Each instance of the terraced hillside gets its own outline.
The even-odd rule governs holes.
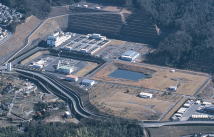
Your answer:
[[[122,27],[121,32],[121,34],[122,38],[133,41],[142,42],[152,43],[157,41],[158,40],[158,36],[156,30],[155,25],[152,21],[149,16],[144,13],[140,13],[138,12],[129,16],[126,22],[128,22]]]
[[[110,37],[114,37],[119,35],[123,24],[120,14],[108,13],[109,14],[102,14],[96,13],[98,14],[93,14],[75,15],[71,15],[69,21],[69,30],[72,31],[80,33],[98,33],[109,36]]]
[[[158,41],[158,37],[155,25],[150,18],[150,17],[143,12],[143,13],[136,12],[127,16],[126,14],[109,12],[102,12],[99,10],[79,8],[74,8],[75,13],[81,13],[86,12],[85,14],[77,15],[70,15],[69,22],[69,26],[68,30],[71,31],[79,33],[99,33],[107,36],[111,38],[118,38],[130,41],[147,43],[152,44],[156,43]]]

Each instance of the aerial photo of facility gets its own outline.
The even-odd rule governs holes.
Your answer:
[[[213,0],[207,1],[193,0],[188,1],[132,0],[40,0],[0,0],[0,132],[0,136],[39,137],[113,137],[208,137],[214,135],[214,63],[213,22],[214,4]]]

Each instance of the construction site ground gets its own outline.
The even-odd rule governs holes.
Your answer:
[[[4,62],[7,59],[11,56],[18,50],[24,46],[25,46],[26,39],[33,31],[37,27],[38,27],[41,22],[42,21],[34,16],[29,16],[25,21],[25,22],[17,26],[16,29],[15,33],[4,43],[1,46],[0,54],[1,58],[0,63]]]
[[[171,95],[165,95],[164,93],[160,92],[150,91],[155,96],[151,99],[144,99],[137,96],[141,92],[148,92],[146,89],[135,87],[111,83],[99,82],[89,91],[90,99],[91,103],[95,105],[98,109],[109,114],[118,116],[129,119],[146,120],[158,120],[162,118],[168,110],[172,108],[182,97],[178,95],[173,94]]]
[[[111,63],[110,63],[103,68],[92,76],[92,79],[100,81],[103,81],[128,85],[140,87],[157,90],[162,91],[164,91],[171,86],[175,86],[179,83],[178,89],[177,89],[176,93],[178,94],[189,95],[193,95],[200,90],[202,86],[206,84],[209,80],[210,79],[208,75],[203,73],[195,72],[180,70],[175,70],[175,72],[169,72],[173,70],[172,68],[168,68],[162,67],[146,64],[130,63],[131,62],[119,61],[118,60]],[[120,79],[109,77],[111,76],[108,75],[118,69],[125,69],[127,70],[141,72],[145,70],[149,70],[154,71],[154,73],[150,75],[153,77],[146,79],[142,79],[138,81],[133,81],[125,79]]]

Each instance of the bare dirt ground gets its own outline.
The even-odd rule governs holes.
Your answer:
[[[156,120],[160,119],[162,114],[163,114],[175,104],[180,98],[180,96],[173,95],[165,96],[159,93],[152,93],[154,94],[154,98],[150,99],[145,99],[137,97],[137,95],[141,92],[145,90],[141,88],[136,88],[128,86],[123,86],[115,84],[99,83],[89,91],[90,99],[92,104],[93,104],[100,110],[107,113],[125,118],[141,120]]]
[[[60,29],[60,27],[56,21],[52,20],[46,20],[46,22],[45,20],[43,24],[41,24],[41,25],[33,34],[30,38],[32,40],[39,39],[37,38],[41,39],[48,35],[53,33],[55,31]]]
[[[95,75],[91,77],[96,80],[106,81],[110,82],[123,84],[128,85],[130,85],[152,89],[164,91],[170,86],[176,86],[179,82],[179,86],[176,92],[178,94],[190,95],[194,95],[197,90],[205,83],[207,79],[209,79],[208,75],[200,73],[193,72],[176,70],[177,71],[173,73],[169,71],[173,69],[171,68],[165,68],[157,66],[145,64],[138,64],[120,61],[114,61],[114,63],[108,65],[96,73],[95,74]],[[122,65],[122,69],[128,69],[128,70],[141,72],[141,70],[145,69],[149,69],[155,71],[155,72],[156,73],[152,74],[152,78],[144,79],[138,81],[134,81],[122,79],[118,79],[110,77],[109,78],[109,74],[110,74],[116,70],[116,69],[121,68]]]
[[[24,46],[25,42],[25,41],[27,37],[41,22],[42,21],[34,16],[31,16],[27,18],[25,22],[17,26],[15,33],[12,36],[12,37],[3,44],[0,51],[0,55],[2,59],[1,62],[6,58],[12,55],[14,51],[18,50],[19,49]]]
[[[37,52],[25,59],[20,62],[20,64],[24,65],[29,63],[34,59],[39,57],[40,56],[41,56],[45,54],[49,54],[49,51],[41,51]]]
[[[114,12],[118,12],[122,9],[121,8],[114,6],[107,6],[103,8],[103,10],[108,11]]]
[[[97,63],[89,62],[87,62],[87,66],[78,71],[75,75],[77,75],[79,77],[83,77],[84,76],[97,67],[99,65]]]
[[[53,7],[51,8],[51,12],[49,13],[49,17],[53,17],[57,16],[71,13],[71,11],[70,11],[68,6],[56,6],[58,7]]]
[[[164,121],[165,121],[169,120],[172,115],[185,103],[187,99],[186,98],[182,98],[171,108],[173,109],[169,109],[171,110],[167,113],[166,114],[165,116],[164,116],[159,120]]]

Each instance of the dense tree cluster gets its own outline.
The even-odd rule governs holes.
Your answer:
[[[108,122],[96,122],[92,121],[90,122],[82,122],[82,124],[78,124],[66,123],[52,123],[48,124],[42,123],[30,123],[29,125],[25,125],[25,129],[24,132],[21,132],[15,128],[1,128],[0,131],[0,136],[3,137],[143,137],[143,131],[141,127],[133,125],[125,124],[116,121]]]
[[[170,65],[178,67],[196,69],[202,71],[213,72],[213,64],[214,56],[213,54],[214,48],[214,1],[212,0],[202,1],[204,0],[178,0],[138,0],[146,11],[151,14],[154,20],[162,29],[162,31],[166,31],[171,32],[160,41],[157,51],[151,56],[151,60],[155,63],[159,62],[158,63]]]
[[[20,12],[26,15],[26,16],[33,15],[38,16],[36,17],[44,18],[49,13],[51,5],[50,6],[50,1],[48,0],[0,0],[0,4],[1,3],[15,9]]]

